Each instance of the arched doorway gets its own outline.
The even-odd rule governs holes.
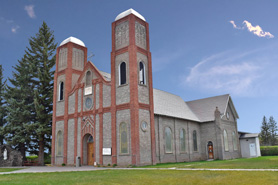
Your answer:
[[[86,134],[83,138],[83,165],[94,165],[94,160],[95,162],[94,157],[95,159],[94,150],[94,139],[92,135],[90,134]]]
[[[213,150],[213,143],[210,141],[209,141],[207,146],[208,152],[208,159],[214,159]]]

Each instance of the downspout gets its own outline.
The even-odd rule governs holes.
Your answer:
[[[175,159],[177,163],[177,155],[176,142],[176,128],[175,130],[176,126],[176,118],[174,118],[174,139],[175,143],[174,141],[175,145]]]

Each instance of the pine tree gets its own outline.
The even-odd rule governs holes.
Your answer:
[[[32,62],[32,66],[33,82],[35,85],[34,95],[35,115],[35,120],[32,126],[33,134],[33,138],[35,138],[35,142],[39,148],[38,147],[39,163],[40,165],[44,165],[44,152],[46,149],[51,150],[51,144],[52,112],[53,94],[53,90],[54,68],[56,58],[55,53],[57,45],[55,42],[53,33],[44,21],[42,25],[39,29],[39,33],[37,33],[35,37],[31,37],[29,41],[30,46],[27,53],[28,57]]]
[[[277,127],[277,123],[274,119],[273,116],[270,116],[268,124],[269,124],[270,139],[270,143],[271,145],[275,145],[276,141],[276,135],[277,137],[276,131],[278,130]]]
[[[270,134],[269,125],[265,116],[264,115],[261,128],[260,137],[262,145],[269,145],[270,143]]]
[[[3,127],[4,127],[6,123],[6,118],[5,120],[6,114],[6,105],[4,101],[5,85],[6,81],[4,81],[3,73],[3,69],[1,64],[0,67],[0,145],[3,145],[4,143],[4,136]]]
[[[8,78],[12,86],[7,86],[5,97],[7,104],[7,123],[5,127],[4,126],[5,139],[8,143],[20,151],[25,160],[25,154],[31,142],[30,126],[34,118],[34,106],[33,89],[34,87],[32,83],[30,83],[32,77],[31,73],[30,64],[25,54],[22,59],[18,61],[18,64],[14,67],[15,71],[13,74],[13,78]]]

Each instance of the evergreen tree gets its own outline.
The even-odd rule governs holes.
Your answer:
[[[270,143],[270,134],[269,125],[265,116],[264,115],[261,128],[260,137],[262,145],[269,145]]]
[[[276,135],[277,137],[276,131],[278,130],[277,127],[277,123],[274,119],[273,116],[270,116],[268,124],[269,124],[270,139],[270,143],[271,145],[275,145],[276,141]]]
[[[4,143],[4,136],[3,127],[4,127],[6,123],[6,118],[5,120],[6,114],[6,109],[4,100],[5,86],[6,81],[4,81],[3,76],[3,69],[1,64],[0,67],[0,145],[3,145]]]
[[[30,126],[34,117],[34,110],[35,110],[34,106],[33,89],[34,87],[32,83],[30,83],[32,77],[31,73],[30,64],[25,54],[22,59],[18,61],[18,64],[14,67],[15,71],[13,74],[13,78],[8,78],[12,86],[7,86],[5,97],[7,104],[7,123],[5,127],[4,126],[5,139],[8,143],[20,151],[25,160],[25,154],[30,144],[31,140]]]
[[[44,152],[46,149],[51,150],[52,113],[53,93],[53,88],[54,70],[53,68],[55,64],[56,58],[55,54],[57,45],[55,42],[53,33],[44,21],[42,25],[39,29],[39,33],[37,33],[35,37],[31,37],[29,41],[30,47],[27,52],[28,57],[32,62],[32,71],[33,77],[32,79],[35,86],[34,94],[35,116],[35,120],[32,126],[33,133],[32,137],[36,139],[34,141],[38,147],[39,162],[40,166],[44,164]]]

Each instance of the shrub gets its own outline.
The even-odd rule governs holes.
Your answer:
[[[116,167],[117,165],[118,164],[113,164],[113,167]]]
[[[278,146],[261,146],[260,148],[261,152],[261,156],[278,156]]]
[[[111,166],[109,162],[108,166]]]
[[[64,163],[62,163],[62,166],[66,166],[66,164]]]

